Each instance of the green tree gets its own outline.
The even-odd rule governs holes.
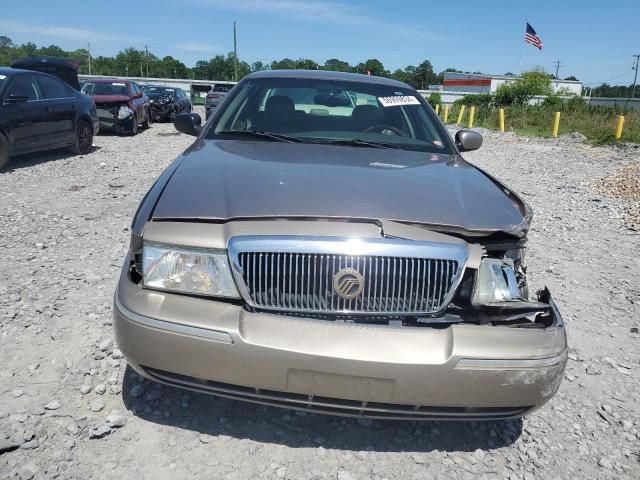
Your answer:
[[[390,76],[390,72],[384,68],[382,62],[377,59],[369,59],[364,62],[357,64],[355,71],[358,73],[365,74],[369,73],[374,76],[388,77]]]
[[[426,89],[428,85],[435,82],[438,76],[434,73],[432,64],[428,60],[424,60],[415,70],[414,79],[414,88]]]
[[[551,95],[553,92],[551,86],[551,80],[549,75],[543,70],[538,68],[525,72],[517,79],[503,84],[499,86],[495,94],[495,103],[500,106],[517,105],[526,105],[533,96],[544,95]]]
[[[347,72],[351,72],[353,69],[348,62],[340,60],[335,58],[330,59],[326,60],[322,68],[325,70]]]
[[[251,64],[250,69],[253,72],[268,70],[270,66],[265,64],[261,61],[256,61]]]

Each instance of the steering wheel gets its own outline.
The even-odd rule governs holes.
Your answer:
[[[393,132],[398,136],[405,137],[407,136],[407,134],[401,130],[393,126],[387,125],[376,125],[368,128],[364,130],[364,133],[377,132],[381,133],[385,130],[389,130]]]

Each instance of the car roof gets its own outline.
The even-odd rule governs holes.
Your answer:
[[[354,73],[322,70],[267,70],[252,73],[245,77],[247,79],[270,78],[306,79],[333,80],[367,83],[407,88],[413,88],[408,85],[399,81],[384,77],[366,75]]]
[[[58,80],[62,80],[62,79],[53,75],[48,73],[35,70],[22,69],[18,68],[8,67],[0,67],[0,75],[4,75],[8,77],[13,76],[19,74],[23,74],[40,75],[55,78]]]
[[[46,56],[31,56],[17,59],[12,63],[12,67],[14,64],[16,69],[25,66],[29,67],[35,65],[41,65],[46,64],[71,68],[77,71],[79,68],[80,62],[76,60],[67,58]]]
[[[132,83],[132,81],[127,79],[113,78],[91,78],[89,79],[85,79],[83,80],[87,83],[110,83],[114,82],[123,83]]]

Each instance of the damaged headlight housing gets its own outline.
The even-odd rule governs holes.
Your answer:
[[[226,252],[200,249],[193,249],[169,245],[145,243],[143,247],[142,274],[144,286],[164,290],[190,294],[230,298],[240,298],[232,276]]]
[[[127,118],[133,114],[132,110],[127,106],[123,105],[119,107],[118,113],[118,117],[119,119],[123,119]]]
[[[520,294],[512,260],[508,259],[484,258],[481,262],[476,274],[475,282],[472,297],[472,304],[478,306],[486,306],[497,305],[506,302],[523,300]]]

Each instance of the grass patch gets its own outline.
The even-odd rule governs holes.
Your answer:
[[[612,144],[620,142],[640,143],[640,111],[631,111],[625,112],[612,108],[589,106],[567,106],[566,104],[555,107],[535,106],[514,106],[505,108],[505,129],[520,134],[532,136],[551,137],[552,127],[555,110],[561,112],[559,135],[567,133],[578,132],[586,136],[589,142],[595,145]],[[495,130],[499,129],[498,108],[476,108],[474,126]],[[614,135],[618,115],[625,115],[625,121],[621,140],[615,140]],[[455,106],[449,114],[448,123],[455,123],[459,110],[459,106]],[[468,106],[465,110],[462,124],[466,125],[468,121]]]

